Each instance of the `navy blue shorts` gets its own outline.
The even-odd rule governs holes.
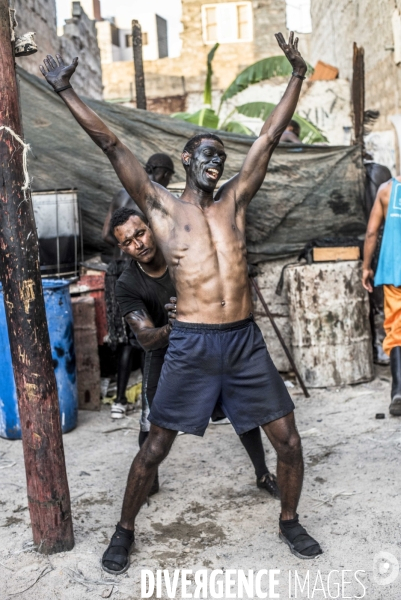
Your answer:
[[[294,405],[284,384],[269,355],[260,329],[251,317],[238,322],[220,325],[194,324],[176,321],[173,327],[158,386],[149,415],[149,422],[164,428],[203,436],[215,406],[219,402],[238,435],[242,434],[254,428],[278,419],[292,412]]]

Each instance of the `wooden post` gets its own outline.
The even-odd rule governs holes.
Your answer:
[[[132,20],[132,36],[135,77],[136,97],[136,108],[146,110],[147,106],[146,102],[145,81],[143,65],[142,42],[142,30],[138,20]]]
[[[364,50],[361,46],[359,49],[357,45],[354,41],[353,50],[353,67],[352,90],[353,117],[354,129],[354,144],[363,144],[363,132],[365,103],[365,83],[364,60]]]
[[[3,289],[7,322],[18,401],[27,483],[27,492],[34,542],[40,552],[48,554],[72,549],[74,542],[69,492],[65,464],[56,382],[53,366],[39,265],[38,242],[29,189],[24,191],[27,173],[23,158],[22,127],[19,111],[19,102],[12,43],[8,0],[0,0],[0,276]]]

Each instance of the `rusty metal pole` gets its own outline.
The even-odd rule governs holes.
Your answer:
[[[251,283],[254,288],[257,295],[266,313],[281,344],[286,355],[297,378],[299,382],[305,397],[309,399],[310,395],[298,370],[296,366],[293,358],[284,340],[271,312],[268,307],[266,302],[256,281],[253,277],[250,277]]]
[[[8,0],[0,0],[0,278],[2,283],[14,375],[17,392],[26,473],[28,502],[34,542],[40,552],[48,554],[72,549],[74,542],[69,491],[66,472],[56,382],[53,366],[39,265],[38,242],[29,189],[24,189],[27,182],[27,172],[24,160],[24,146],[14,59]]]
[[[135,77],[136,99],[136,108],[146,110],[147,106],[146,99],[145,84],[145,80],[143,64],[142,39],[142,31],[141,26],[137,20],[132,20],[132,39],[134,63]]]

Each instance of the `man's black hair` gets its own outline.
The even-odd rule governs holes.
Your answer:
[[[299,136],[301,130],[301,126],[300,125],[296,120],[292,119],[293,120],[290,120],[289,124],[293,129],[294,133]]]
[[[188,152],[186,153],[192,154],[195,149],[200,145],[202,141],[207,139],[216,141],[220,143],[220,144],[224,146],[224,144],[220,137],[215,134],[206,132],[206,133],[196,135],[189,140],[184,147],[183,152]]]
[[[148,158],[147,162],[145,166],[145,169],[148,174],[152,173],[154,169],[159,168],[163,168],[170,171],[174,174],[174,165],[172,160],[167,154],[161,153],[156,153]]]
[[[147,226],[149,224],[148,220],[144,214],[136,210],[125,207],[121,207],[114,211],[111,217],[110,222],[110,227],[113,232],[115,228],[124,224],[128,221],[131,216],[139,217]]]

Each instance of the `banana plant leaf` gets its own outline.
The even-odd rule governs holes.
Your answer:
[[[293,69],[287,58],[283,55],[277,55],[279,56],[268,57],[257,62],[244,69],[235,79],[225,91],[221,99],[221,103],[222,103],[245,89],[251,85],[277,76],[287,76],[291,75]],[[313,73],[313,68],[308,64],[308,72]]]
[[[270,115],[276,106],[274,103],[264,102],[250,102],[236,107],[237,112],[245,116],[261,119],[265,121]]]
[[[215,53],[219,46],[219,43],[216,43],[213,47],[208,54],[207,59],[207,74],[205,83],[204,94],[204,104],[211,106],[212,102],[212,78],[213,72],[212,67],[212,63]]]
[[[171,116],[174,118],[179,119],[200,126],[212,129],[217,129],[219,122],[219,118],[213,109],[209,108],[204,108],[192,114],[188,113],[176,113]]]
[[[253,131],[243,124],[237,121],[230,121],[222,126],[218,129],[225,131],[233,133],[249,135],[249,136],[253,136],[255,135]]]
[[[310,121],[296,113],[295,112],[293,119],[299,123],[301,129],[300,134],[300,138],[303,143],[311,144],[316,143],[328,142],[327,138],[324,135],[319,128]],[[255,118],[259,118],[265,121],[274,109],[276,105],[268,102],[252,102],[236,107],[237,112],[245,116]]]
[[[312,123],[312,122],[296,113],[295,113],[293,119],[298,122],[301,128],[300,134],[300,138],[304,144],[324,143],[328,143],[328,140],[317,126]]]

